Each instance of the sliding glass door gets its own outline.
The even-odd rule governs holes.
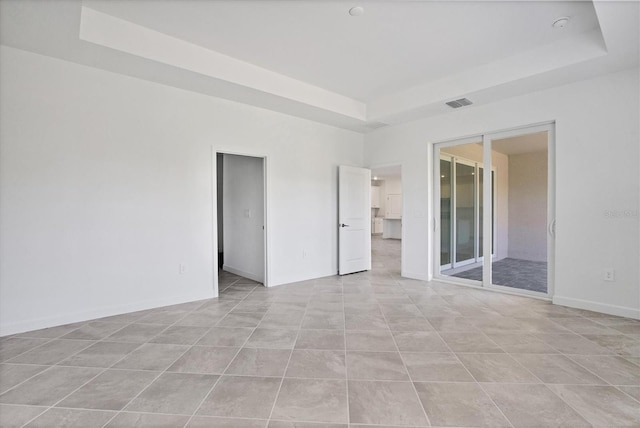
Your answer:
[[[435,235],[434,241],[435,276],[473,285],[497,288],[516,288],[526,293],[530,292],[551,294],[547,285],[553,273],[551,265],[546,265],[553,252],[554,215],[553,192],[546,189],[553,189],[553,159],[548,147],[553,138],[553,125],[549,124],[436,144],[434,154]]]

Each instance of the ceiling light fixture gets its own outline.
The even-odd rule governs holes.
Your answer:
[[[378,180],[378,177],[376,176],[373,177],[374,180]]]
[[[557,18],[552,24],[552,27],[555,28],[562,28],[568,25],[569,21],[570,21],[570,17],[559,17],[561,18]]]
[[[349,9],[349,14],[352,16],[360,16],[364,14],[364,8],[359,6],[355,6],[357,7],[351,7],[353,8]]]

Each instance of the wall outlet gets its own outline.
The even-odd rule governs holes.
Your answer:
[[[179,274],[182,274],[186,273],[187,268],[186,263],[180,263],[179,266]]]
[[[604,281],[615,281],[615,272],[613,268],[608,268],[604,270],[604,273],[603,277]]]
[[[307,257],[307,252],[304,248],[302,251],[302,257],[303,259]]]

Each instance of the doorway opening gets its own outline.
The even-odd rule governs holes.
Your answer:
[[[435,278],[452,280],[458,283],[520,292],[526,294],[552,296],[554,233],[553,125],[549,124],[436,144],[434,156],[436,229]]]
[[[384,271],[393,277],[400,278],[402,269],[402,223],[403,219],[402,176],[402,170],[401,165],[390,165],[372,168],[371,193],[371,223],[372,245],[372,268]]]
[[[266,285],[266,248],[265,225],[266,211],[265,158],[225,153],[215,153],[217,238],[215,245],[217,252],[217,280],[215,286],[218,292],[241,292],[243,288],[254,286],[258,284]]]

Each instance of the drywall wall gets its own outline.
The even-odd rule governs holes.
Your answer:
[[[223,154],[223,216],[225,220],[223,230],[225,246],[223,270],[263,283],[264,279],[264,262],[265,258],[264,249],[264,159],[255,157],[241,156]]]
[[[495,172],[495,186],[496,200],[494,203],[494,216],[496,227],[496,231],[494,244],[494,260],[499,260],[508,256],[509,250],[509,207],[508,203],[509,183],[509,166],[508,157],[504,154],[492,150],[491,158],[492,168]],[[483,164],[483,145],[474,143],[455,146],[446,147],[442,149],[443,154],[448,154]]]
[[[509,155],[509,191],[508,195],[509,217],[509,257],[519,259],[537,261],[547,261],[547,184],[548,158],[546,150],[529,153]]]
[[[636,317],[640,316],[639,225],[640,219],[638,215],[640,194],[638,161],[639,143],[639,72],[636,68],[484,105],[480,103],[445,115],[383,128],[365,136],[365,161],[367,165],[396,162],[403,164],[403,195],[405,203],[404,229],[403,275],[427,280],[432,274],[432,203],[431,198],[433,143],[462,137],[538,123],[555,121],[556,145],[555,155],[556,191],[555,291],[554,302],[561,304]],[[604,268],[614,268],[616,275],[616,282],[604,282]]]
[[[213,192],[214,150],[267,157],[269,255],[269,285],[278,285],[337,273],[337,165],[363,166],[363,138],[360,134],[281,114],[128,77],[2,46],[0,50],[0,305],[0,335],[135,310],[213,297],[213,243],[217,238]],[[186,263],[186,273],[179,274],[179,263]]]
[[[218,246],[217,250],[219,254],[224,252],[224,223],[223,202],[224,194],[223,190],[224,176],[224,155],[220,153],[216,153],[216,186],[217,192],[216,196],[217,218],[217,240]]]

